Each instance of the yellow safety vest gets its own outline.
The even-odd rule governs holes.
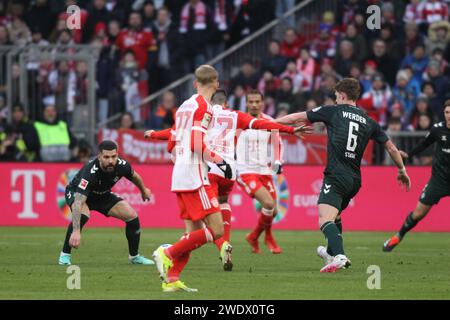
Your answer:
[[[34,125],[38,134],[39,140],[42,147],[48,146],[59,145],[70,145],[70,137],[68,133],[67,125],[64,121],[60,121],[55,125],[50,125],[45,123],[39,122],[35,122]]]

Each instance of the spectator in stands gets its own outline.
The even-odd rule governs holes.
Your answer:
[[[314,134],[324,134],[326,131],[326,127],[324,123],[320,122],[316,122],[312,124]],[[312,110],[317,107],[318,107],[318,104],[316,100],[314,99],[308,99],[305,104],[305,108],[304,106],[302,111],[308,111]]]
[[[331,77],[335,79],[340,80],[341,76],[337,74],[335,70],[333,68],[332,60],[327,58],[324,58],[320,66],[320,73],[314,79],[314,90],[318,90],[325,85],[326,79],[330,79],[327,77]]]
[[[419,97],[416,101],[414,108],[413,108],[408,117],[408,121],[409,127],[410,130],[414,130],[414,128],[418,127],[419,123],[419,117],[424,114],[425,114],[429,117],[431,122],[434,122],[435,118],[433,111],[431,109],[428,104],[428,100],[424,97]]]
[[[405,11],[403,20],[406,24],[412,22],[418,25],[423,22],[422,21],[422,16],[421,12],[420,7],[421,0],[410,0],[410,2],[407,6]]]
[[[345,26],[352,22],[356,20],[357,15],[365,14],[366,8],[364,1],[358,0],[343,0],[337,2],[337,8],[336,12],[338,12],[337,19],[338,24],[340,25],[342,29],[345,29]]]
[[[449,78],[443,75],[441,71],[439,63],[435,61],[430,61],[427,68],[426,67],[426,72],[423,77],[423,79],[432,83],[435,89],[436,94],[441,100],[441,106],[446,98],[447,100],[447,95],[450,89]]]
[[[172,127],[174,123],[175,116],[177,108],[175,101],[175,96],[173,92],[167,90],[163,96],[161,105],[159,105],[153,115],[152,128],[159,129],[164,129]]]
[[[191,72],[200,65],[205,63],[207,58],[206,46],[212,34],[213,26],[213,18],[211,10],[202,0],[190,0],[183,8],[181,13],[179,25],[179,31],[182,36],[182,40],[185,44],[185,72]]]
[[[88,101],[88,67],[86,61],[79,61],[76,66],[76,70],[75,74],[76,78],[75,93],[74,97],[75,101],[75,105],[87,105]]]
[[[209,40],[207,48],[208,54],[208,59],[211,59],[222,53],[225,49],[225,45],[230,39],[231,28],[233,21],[234,12],[235,8],[234,1],[218,0],[208,0],[204,2],[211,8],[213,16],[214,28]],[[220,64],[215,66],[220,75],[222,66]]]
[[[13,44],[19,46],[24,46],[30,42],[31,40],[31,34],[30,30],[24,21],[19,18],[18,16],[14,17],[12,22],[9,26],[9,32],[10,38]]]
[[[372,89],[372,80],[375,75],[377,71],[377,67],[375,62],[371,60],[367,60],[364,65],[364,69],[363,73],[360,78],[360,82],[362,87],[362,95]]]
[[[280,0],[276,1],[276,11],[275,9],[276,18],[280,18],[287,12],[294,8],[295,4],[295,0]],[[291,15],[285,20],[287,24],[291,27],[294,27],[295,23],[295,15]]]
[[[407,55],[403,60],[401,64],[401,68],[404,68],[408,66],[412,68],[413,72],[413,76],[420,84],[422,81],[422,76],[429,62],[429,59],[425,51],[425,47],[422,43],[414,49],[413,54]]]
[[[439,21],[434,23],[429,27],[428,32],[428,37],[425,42],[426,46],[426,51],[428,55],[431,55],[434,50],[438,48],[444,51],[446,47],[450,40],[450,22],[446,21]]]
[[[119,36],[121,30],[121,26],[119,21],[114,19],[112,20],[110,20],[107,26],[107,30],[108,44],[115,44],[118,36]]]
[[[318,36],[312,41],[310,51],[312,57],[320,62],[324,57],[332,58],[335,56],[336,50],[336,40],[331,34],[331,27],[325,24],[321,24],[318,31]]]
[[[413,51],[417,46],[425,43],[425,39],[423,35],[419,33],[418,29],[419,29],[418,25],[412,22],[408,23],[406,23],[404,28],[405,32],[405,37],[404,37],[399,40],[400,44],[400,48],[405,48],[403,49],[402,50],[402,56],[406,56],[407,55],[412,54]]]
[[[134,120],[133,114],[129,112],[124,112],[126,113],[123,113],[120,119],[120,124],[118,129],[121,130],[136,129],[136,126]]]
[[[168,85],[171,81],[176,79],[173,76],[173,70],[179,69],[180,62],[174,59],[179,56],[179,51],[183,50],[180,48],[176,48],[178,41],[178,34],[170,18],[168,10],[164,7],[158,11],[156,20],[153,25],[153,33],[157,42],[157,58],[156,73],[151,76],[157,77],[156,86],[153,90],[158,90]],[[180,74],[178,70],[177,74]]]
[[[402,130],[402,124],[401,119],[396,117],[392,117],[388,122],[388,126],[386,132],[395,145],[399,145],[400,140],[398,140],[400,139],[394,135]],[[384,165],[393,165],[394,163],[391,158],[387,155],[387,152],[385,152],[384,163]]]
[[[230,109],[242,111],[240,112],[247,112],[246,107],[246,102],[245,91],[242,85],[237,84],[234,88],[234,89],[233,93],[229,96],[228,103],[230,107]]]
[[[430,108],[437,117],[438,122],[439,121],[444,121],[444,116],[443,116],[441,99],[436,95],[435,90],[433,83],[427,81],[422,84],[421,91],[421,96],[427,99]]]
[[[157,49],[156,42],[150,29],[142,29],[142,15],[138,12],[132,12],[129,17],[129,22],[128,20],[129,28],[127,29],[123,29],[119,34],[116,40],[116,44],[120,51],[123,57],[126,52],[130,50],[133,52],[139,67],[141,70],[147,67],[148,71],[150,66],[156,62],[156,51]]]
[[[334,88],[337,83],[338,79],[337,77],[332,74],[326,74],[321,77],[321,81],[319,87],[316,89],[311,93],[311,97],[318,101],[320,101],[325,98],[330,97],[334,97]]]
[[[0,45],[11,45],[12,43],[9,34],[8,28],[4,25],[1,25],[0,23]]]
[[[264,108],[263,113],[264,113],[272,117],[275,117],[276,115],[276,104],[275,100],[273,96],[264,96]]]
[[[315,60],[311,56],[309,51],[307,47],[301,48],[300,56],[297,60],[296,64],[297,70],[302,76],[302,80],[300,88],[294,88],[295,91],[305,92],[309,92],[313,89],[314,81],[313,81],[316,71],[317,66]],[[324,60],[321,62],[324,63]]]
[[[10,127],[11,133],[16,135],[16,145],[20,151],[26,161],[33,161],[36,159],[39,152],[39,142],[36,130],[29,120],[26,118],[24,107],[21,103],[18,103],[13,106],[12,111],[12,121]]]
[[[267,70],[263,72],[263,76],[262,77],[258,84],[258,90],[265,96],[275,96],[276,92],[277,91],[279,87],[281,82],[279,78],[274,76],[272,72],[269,70]]]
[[[282,78],[280,87],[277,91],[275,98],[277,111],[276,109],[277,114],[281,109],[285,109],[289,113],[297,112],[297,109],[300,105],[299,96],[293,93],[293,85],[292,80],[288,77],[284,77],[286,78]]]
[[[291,81],[293,88],[293,90],[292,90],[294,94],[300,92],[302,92],[303,87],[302,89],[303,74],[299,72],[298,72],[296,63],[294,60],[290,60],[287,65],[285,71],[280,75],[280,79],[289,78]]]
[[[362,108],[367,112],[369,116],[382,125],[386,123],[386,112],[388,108],[392,95],[390,87],[385,81],[383,76],[379,72],[373,76],[372,80],[371,89],[362,95],[361,99],[358,101],[358,105]]]
[[[414,91],[412,87],[407,87],[410,80],[410,77],[406,71],[400,70],[397,74],[396,80],[396,84],[393,90],[392,102],[398,102],[406,114],[410,114],[413,108],[415,103],[415,99],[417,98],[416,92]]]
[[[394,86],[395,82],[396,71],[398,67],[398,62],[394,60],[388,55],[387,50],[386,44],[382,39],[378,39],[373,42],[372,51],[372,56],[368,59],[375,62],[377,66],[377,70],[384,76],[384,78],[390,86]]]
[[[8,120],[8,108],[6,105],[6,100],[5,96],[1,93],[0,94],[0,128],[4,127],[6,124]]]
[[[71,119],[72,113],[74,109],[76,89],[76,76],[74,72],[70,70],[69,63],[68,61],[63,60],[56,63],[56,69],[51,72],[48,77],[48,83],[50,87],[51,91],[50,96],[53,96],[54,102],[51,103],[56,107],[58,114],[59,118],[71,124]]]
[[[88,15],[85,28],[84,27],[83,39],[83,43],[90,42],[94,34],[96,28],[98,24],[102,24],[107,25],[112,18],[111,14],[108,10],[106,6],[106,0],[93,0],[92,8],[88,11]]]
[[[353,43],[347,40],[343,40],[339,46],[339,50],[335,58],[335,69],[338,74],[343,77],[349,76],[351,67],[353,63],[357,61],[354,48]]]
[[[430,58],[431,61],[435,61],[439,66],[440,71],[441,69],[442,74],[448,77],[449,75],[450,77],[450,65],[448,61],[444,59],[444,50],[440,49],[441,48],[438,48],[434,49]]]
[[[385,24],[381,26],[380,35],[380,40],[381,38],[384,42],[385,41],[388,54],[392,59],[396,61],[400,61],[403,57],[403,54],[404,48],[401,47],[401,43],[397,39],[395,35],[394,26],[390,24]],[[400,31],[397,32],[401,32],[401,29]]]
[[[448,6],[444,1],[440,0],[424,0],[421,5],[419,10],[421,10],[422,18],[422,23],[425,31],[428,26],[436,22],[441,21],[448,21],[449,17]]]
[[[55,25],[56,17],[47,0],[36,0],[27,11],[24,18],[27,23],[28,27],[33,30],[37,28],[41,32],[44,39],[45,39],[49,36]]]
[[[157,16],[157,12],[154,5],[153,1],[146,0],[142,8],[143,26],[145,28],[151,29],[152,28]]]
[[[1,128],[0,126],[0,161],[26,161],[26,158],[20,148],[24,145],[18,139],[18,135],[12,132],[9,127]]]
[[[347,25],[344,36],[343,35],[342,41],[349,41],[353,44],[353,48],[357,48],[356,52],[355,53],[355,59],[358,61],[363,61],[367,56],[367,45],[366,41],[364,37],[361,33],[359,33],[357,28],[355,24],[351,23]]]
[[[280,50],[280,54],[284,57],[288,59],[290,58],[292,59],[296,59],[300,56],[300,51],[304,44],[304,39],[298,35],[295,29],[293,28],[288,28],[284,31],[284,35],[283,40],[281,43]]]
[[[135,121],[140,122],[141,120],[141,110],[133,107],[139,104],[142,98],[139,88],[139,84],[146,81],[148,76],[145,70],[139,68],[133,51],[129,50],[123,57],[121,61],[120,66],[117,71],[116,81],[121,91],[121,100],[124,107],[125,111],[132,111],[133,115]]]
[[[276,40],[271,40],[268,44],[268,52],[265,58],[262,63],[262,68],[265,70],[270,70],[275,76],[279,76],[285,69],[287,61],[287,59],[280,54],[280,43]]]
[[[251,60],[245,60],[241,66],[240,71],[235,77],[231,79],[230,87],[234,90],[237,85],[241,85],[246,92],[251,90],[251,89],[256,87],[260,78],[258,72],[255,68]]]
[[[70,160],[72,161],[70,162],[74,162],[87,163],[92,157],[92,149],[87,142],[83,143],[80,143],[78,147],[77,148],[76,156]]]
[[[63,162],[71,160],[71,150],[76,146],[76,140],[72,135],[66,122],[58,119],[57,108],[53,105],[50,104],[45,106],[42,121],[36,121],[34,124],[39,139],[40,151],[40,159],[45,162]]]

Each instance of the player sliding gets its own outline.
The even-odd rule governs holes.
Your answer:
[[[112,187],[124,176],[140,189],[142,200],[150,200],[151,196],[150,190],[146,188],[142,179],[138,173],[134,171],[130,164],[126,161],[118,157],[118,147],[114,141],[104,140],[99,145],[99,153],[96,159],[89,161],[75,176],[66,188],[65,195],[65,199],[72,212],[72,222],[68,227],[64,244],[59,260],[60,265],[71,265],[71,249],[80,247],[82,229],[90,217],[90,210],[94,210],[99,212],[107,217],[114,217],[123,221],[126,223],[126,237],[128,241],[129,257],[129,263],[134,264],[152,265],[153,261],[138,254],[140,238],[140,224],[138,215],[132,207],[124,200],[111,192]]]
[[[432,174],[430,179],[424,189],[414,211],[410,212],[398,233],[386,241],[383,246],[383,251],[388,252],[392,251],[402,240],[408,231],[415,227],[428,213],[433,205],[437,204],[442,197],[450,196],[450,99],[444,102],[444,111],[445,121],[435,124],[427,135],[425,139],[410,152],[408,153],[401,151],[402,155],[406,158],[410,158],[426,149],[434,143],[437,144],[432,170]]]
[[[210,150],[216,153],[226,161],[230,166],[232,170],[232,174],[231,178],[226,178],[224,172],[215,163],[209,162],[207,164],[209,168],[208,179],[212,189],[218,197],[224,226],[224,236],[214,241],[219,250],[224,270],[231,271],[233,266],[231,253],[232,249],[230,242],[231,218],[231,208],[228,202],[228,197],[233,188],[236,177],[235,145],[236,138],[242,130],[250,129],[265,130],[281,130],[279,131],[301,136],[302,133],[307,132],[308,128],[302,127],[293,128],[281,125],[262,119],[256,119],[247,114],[237,111],[229,110],[227,103],[227,95],[224,90],[218,89],[213,95],[211,99],[213,115],[210,128],[205,138],[205,141]],[[150,138],[164,140],[168,140],[171,133],[175,128],[155,132],[154,130],[149,130],[145,132],[145,137]]]
[[[345,254],[343,245],[341,213],[348,205],[350,201],[357,193],[361,186],[361,180],[360,165],[363,154],[370,138],[383,145],[398,168],[397,180],[408,192],[410,188],[410,180],[406,172],[401,155],[396,147],[382,130],[379,125],[362,110],[355,105],[360,93],[360,85],[356,79],[346,78],[338,82],[335,88],[336,106],[322,106],[309,111],[288,115],[276,120],[276,122],[287,124],[299,121],[324,122],[327,127],[328,136],[327,151],[327,164],[324,174],[324,180],[318,201],[319,221],[320,229],[327,240],[327,248],[318,247],[318,255],[324,260],[325,266],[319,271],[324,272],[335,272],[340,269],[350,266],[350,261]]]

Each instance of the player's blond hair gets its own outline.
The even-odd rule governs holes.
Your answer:
[[[218,80],[218,73],[215,68],[209,65],[201,65],[195,70],[195,74],[196,80],[199,84],[204,85],[208,85],[213,83]]]

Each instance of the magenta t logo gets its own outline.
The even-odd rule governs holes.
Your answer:
[[[40,187],[45,187],[45,172],[42,170],[12,170],[11,181],[12,190],[11,195],[11,201],[14,203],[23,203],[23,207],[22,211],[18,215],[18,219],[36,219],[40,216],[33,211],[33,203],[45,203],[45,191],[38,191],[34,192],[33,185],[33,177],[37,177],[39,181]],[[14,190],[15,186],[21,177],[23,180],[23,191]]]

